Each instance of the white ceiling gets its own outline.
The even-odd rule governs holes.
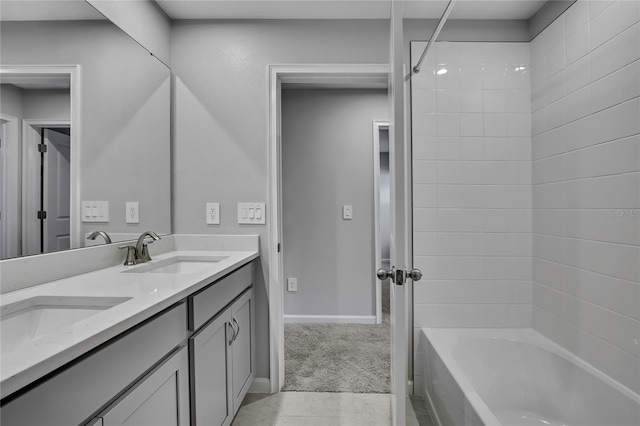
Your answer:
[[[390,0],[155,0],[171,19],[388,19],[390,14]],[[547,0],[457,0],[449,19],[529,19]],[[404,18],[414,18],[439,19],[449,0],[404,0]]]
[[[0,21],[23,21],[78,20],[100,20],[107,19],[88,3],[84,0],[0,0]]]
[[[171,19],[388,19],[390,14],[390,0],[155,0]],[[5,21],[46,20],[93,20],[106,18],[84,0],[0,0],[0,20]],[[449,19],[529,19],[546,1],[542,0],[457,0]],[[404,18],[414,18],[439,19],[449,0],[404,0]],[[123,1],[121,0],[103,0],[107,1]]]

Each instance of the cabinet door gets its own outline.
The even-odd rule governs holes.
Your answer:
[[[102,416],[104,426],[126,425],[145,426],[162,426],[166,425],[189,426],[188,348],[183,347],[139,381],[133,388],[117,401]]]
[[[231,380],[230,347],[233,334],[230,318],[230,313],[228,309],[216,319],[204,327],[195,335],[189,341],[192,358],[192,386],[194,393],[192,397],[194,407],[193,414],[196,425],[226,426],[230,424],[233,419],[233,401],[231,397]]]
[[[232,346],[232,373],[234,409],[236,413],[253,380],[254,374],[254,308],[253,289],[251,289],[240,298],[231,306],[232,316],[232,321],[236,328],[236,334]]]

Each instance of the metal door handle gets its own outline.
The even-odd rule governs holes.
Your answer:
[[[407,274],[410,279],[414,281],[419,281],[422,277],[422,272],[418,269],[411,269]]]
[[[395,280],[395,267],[392,267],[390,271],[384,268],[379,268],[376,273],[376,274],[378,278],[379,279],[383,281],[389,278],[393,281]]]

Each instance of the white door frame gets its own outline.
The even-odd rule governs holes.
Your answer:
[[[68,75],[70,79],[70,120],[68,124],[72,129],[71,135],[70,190],[70,242],[71,248],[80,248],[82,242],[80,212],[81,200],[80,196],[81,190],[81,137],[81,86],[80,82],[81,70],[79,65],[1,65],[0,70],[0,76],[43,77],[57,75]],[[41,119],[27,120],[31,122],[38,122],[51,123],[53,120]]]
[[[316,86],[320,88],[357,88],[361,89],[374,88],[387,89],[389,70],[389,66],[376,64],[346,65],[307,64],[303,65],[270,65],[267,69],[268,87],[267,100],[268,152],[269,198],[270,202],[268,224],[269,269],[268,286],[270,346],[270,393],[279,392],[284,384],[284,356],[283,261],[282,250],[278,250],[282,242],[281,151],[281,92],[283,83],[297,83]]]
[[[375,257],[374,262],[376,271],[382,267],[381,260],[381,253],[380,210],[380,137],[379,137],[381,128],[389,128],[389,122],[375,120],[373,123],[373,152],[374,164],[373,168],[374,178],[374,243],[375,247],[374,252]],[[376,313],[376,324],[382,323],[382,281],[375,277]]]
[[[19,189],[21,185],[21,176],[20,121],[17,117],[0,113],[0,119],[5,122],[5,138],[2,140],[3,158],[1,182],[0,183],[3,187],[1,204],[2,218],[1,224],[3,237],[1,242],[2,248],[0,251],[4,257],[15,257],[20,255],[22,250],[21,245],[21,215],[20,215],[21,203],[20,190],[10,191],[11,187]]]

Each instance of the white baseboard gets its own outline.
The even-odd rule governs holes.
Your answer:
[[[248,391],[248,393],[270,393],[270,379],[268,378],[255,378]]]
[[[345,323],[368,324],[376,324],[376,316],[362,316],[340,315],[284,315],[284,323]]]

